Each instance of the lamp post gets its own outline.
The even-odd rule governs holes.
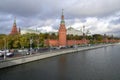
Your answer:
[[[48,42],[49,50],[51,53],[51,47],[50,38],[50,34],[48,34]]]
[[[75,39],[75,46],[74,46],[77,51],[77,49],[78,46]]]
[[[38,52],[39,48],[39,42],[40,44],[39,39],[39,38],[36,40],[37,42],[37,48],[36,52]],[[38,33],[37,26],[36,28],[36,34],[38,35],[38,38],[39,36],[37,33]]]
[[[39,39],[38,41],[38,45],[37,46],[39,50]]]
[[[6,39],[4,37],[4,52],[5,50],[4,55],[4,61],[6,58]]]
[[[86,42],[85,33],[85,26],[83,26],[83,42],[84,46]]]
[[[30,38],[30,56],[32,53],[32,44],[33,42],[32,38]]]
[[[36,52],[38,52],[39,48],[39,39],[36,40],[37,44],[37,47]]]

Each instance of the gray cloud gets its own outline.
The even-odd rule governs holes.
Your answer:
[[[67,15],[68,13],[75,16],[81,16],[79,15],[86,16],[96,16],[108,14],[115,12],[119,10],[120,10],[119,4],[120,2],[119,0],[93,0],[89,1],[85,0],[75,0],[71,1],[67,0],[63,1],[63,0],[62,1],[58,0],[51,0],[53,1],[47,0],[18,0],[20,1],[16,0],[2,0],[0,4],[0,8],[1,12],[11,13],[11,14],[23,16],[27,17],[30,16],[28,17],[39,15],[39,16],[43,15],[44,17],[48,16],[50,17],[56,15],[54,14],[58,14],[61,8],[64,8],[66,12]]]
[[[120,24],[120,17],[116,20],[112,20],[111,23],[116,24]]]
[[[118,0],[95,0],[87,1],[89,0],[86,0],[79,2],[78,1],[72,5],[75,5],[68,9],[68,12],[72,12],[70,13],[76,15],[81,16],[79,15],[84,16],[105,16],[109,14],[111,14],[119,10],[120,10],[119,3],[120,5],[120,1]]]
[[[17,18],[17,23],[18,27],[25,28],[29,28],[33,26],[38,27],[50,26],[54,29],[57,30],[59,26],[60,21],[61,9],[64,8],[64,12],[66,24],[67,28],[68,27],[74,24],[79,23],[79,21],[77,22],[76,23],[76,19],[79,19],[80,21],[80,25],[77,26],[85,25],[84,24],[88,26],[94,26],[89,28],[89,29],[96,30],[100,28],[96,27],[99,25],[102,20],[102,26],[104,25],[103,23],[114,24],[114,26],[119,24],[120,24],[120,18],[118,19],[112,19],[115,17],[120,17],[120,10],[119,3],[120,5],[120,0],[89,0],[91,1],[85,0],[71,0],[73,1],[67,0],[29,0],[1,0],[0,5],[0,28],[2,28],[2,30],[0,30],[0,33],[9,33],[10,30],[12,26],[15,15]],[[89,17],[93,17],[97,18],[97,23],[99,24],[94,24],[90,22],[86,22]],[[95,19],[90,19],[94,22]],[[109,28],[113,27],[113,26],[109,26]],[[117,32],[117,31],[113,29],[113,30]],[[113,16],[112,18],[110,17]]]

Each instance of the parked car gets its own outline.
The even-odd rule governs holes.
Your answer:
[[[3,57],[5,52],[6,51],[0,50],[0,57]]]
[[[14,52],[10,52],[9,50],[0,50],[0,57],[3,57],[5,55],[8,57],[10,57],[14,55]]]
[[[11,52],[7,52],[6,55],[7,57],[11,57],[15,54]]]
[[[0,57],[3,57],[4,55],[1,51],[0,53]]]
[[[33,49],[30,50],[29,48],[26,54],[26,55],[30,55],[30,53],[33,54],[37,52]]]

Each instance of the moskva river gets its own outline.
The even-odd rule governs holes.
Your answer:
[[[115,45],[117,46],[112,46],[95,49],[91,50],[83,51],[80,52],[67,54],[54,57],[49,58],[36,61],[25,64],[20,65],[7,68],[3,69],[0,69],[0,80],[120,80],[120,45]]]

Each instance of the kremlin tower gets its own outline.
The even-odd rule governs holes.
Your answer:
[[[61,20],[59,28],[58,33],[59,38],[55,40],[56,39],[49,39],[45,40],[45,45],[47,46],[51,46],[49,47],[53,46],[64,47],[68,46],[72,46],[77,45],[90,43],[88,42],[90,41],[85,39],[81,40],[77,40],[73,39],[71,40],[67,40],[67,30],[65,26],[64,16],[63,13],[63,9],[62,11]],[[84,33],[83,35],[85,35]]]
[[[66,34],[67,30],[66,30],[64,18],[63,11],[62,9],[61,23],[60,24],[58,35],[59,33],[59,46],[66,46],[67,45],[66,42]]]
[[[20,29],[18,32],[16,23],[16,19],[15,17],[12,29],[10,33],[10,35],[16,35],[20,33],[20,31],[19,33]]]

